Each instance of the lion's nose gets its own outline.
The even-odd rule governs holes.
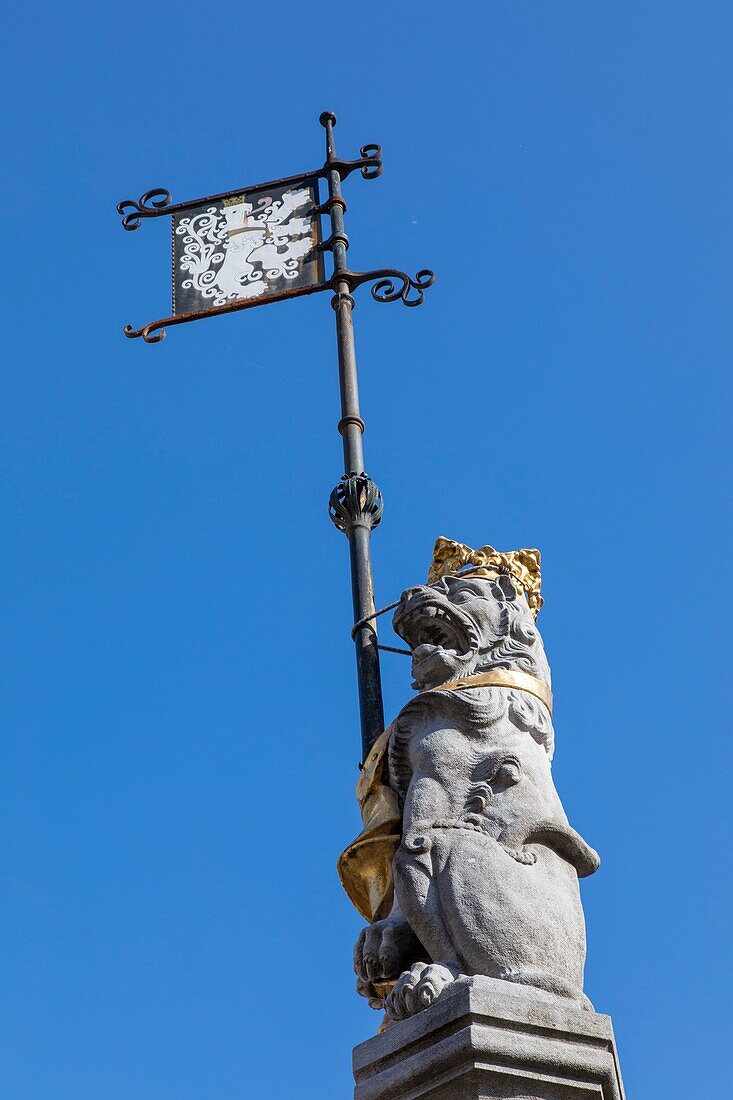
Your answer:
[[[402,594],[401,598],[402,602],[406,602],[410,599],[417,594],[421,592],[423,586],[414,586],[405,590]]]

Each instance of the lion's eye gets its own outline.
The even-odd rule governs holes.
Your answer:
[[[465,603],[473,598],[473,593],[466,591],[456,593],[453,599],[453,603]]]
[[[511,759],[503,761],[497,771],[494,782],[502,786],[512,786],[518,784],[521,778],[521,769],[518,761]]]

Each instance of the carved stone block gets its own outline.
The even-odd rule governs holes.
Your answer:
[[[624,1093],[610,1018],[541,990],[482,976],[462,977],[445,988],[437,1002],[413,1016],[389,1026],[386,1031],[357,1046],[354,1051],[355,1100],[624,1100]]]

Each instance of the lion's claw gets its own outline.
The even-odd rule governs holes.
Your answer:
[[[436,1002],[442,992],[458,975],[458,970],[449,964],[417,962],[407,971],[403,973],[387,998],[385,1006],[388,1015],[394,1020],[400,1020],[413,1015]]]

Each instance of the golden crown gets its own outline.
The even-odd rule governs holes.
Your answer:
[[[475,550],[467,546],[441,536],[435,542],[432,561],[428,575],[428,585],[447,575],[454,575],[468,566],[474,567],[469,572],[471,576],[494,579],[502,573],[511,575],[524,593],[533,616],[536,617],[544,601],[541,595],[541,558],[539,550],[526,548],[509,552],[500,552],[488,545]]]

